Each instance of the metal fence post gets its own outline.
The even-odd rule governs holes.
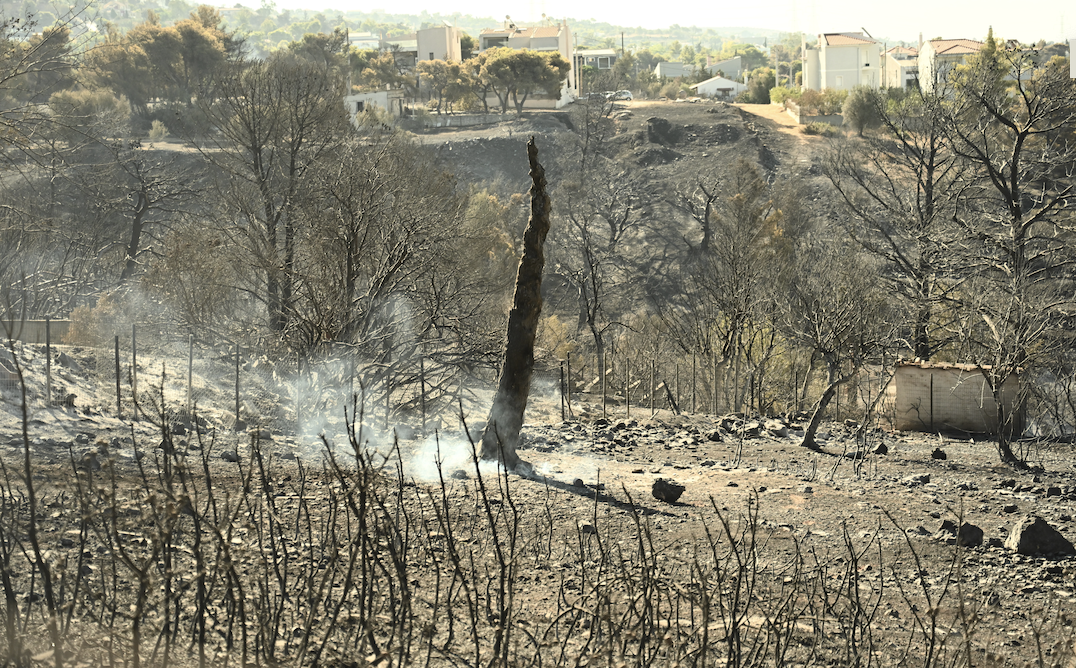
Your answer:
[[[564,362],[560,362],[560,398],[561,418],[562,422],[565,421],[565,377]]]
[[[52,386],[51,363],[51,344],[50,317],[46,316],[45,321],[46,345],[46,405],[52,406]]]
[[[131,337],[131,343],[132,347],[131,356],[131,378],[133,415],[136,419],[138,414],[137,383],[137,367],[136,324],[132,324]]]
[[[189,418],[193,413],[192,407],[193,403],[193,333],[188,333],[188,363],[187,394],[186,411]]]
[[[114,339],[115,351],[114,359],[115,363],[116,404],[117,418],[122,419],[121,398],[121,382],[120,367],[119,344],[119,336],[115,335]]]
[[[650,408],[651,418],[653,418],[655,414],[655,401],[654,397],[655,391],[655,372],[656,362],[651,359],[650,388]]]
[[[427,410],[425,390],[425,374],[424,357],[420,356],[420,402],[422,418],[422,431],[424,435],[427,427]]]
[[[235,357],[235,403],[236,425],[240,425],[240,390],[241,386],[240,373],[240,346],[238,342],[236,342]]]
[[[565,382],[567,401],[567,412],[570,417],[572,414],[572,410],[571,403],[572,399],[571,376],[571,355],[569,351],[566,355],[566,375]]]

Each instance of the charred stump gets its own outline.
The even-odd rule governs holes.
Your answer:
[[[506,347],[497,389],[482,438],[480,454],[481,459],[500,461],[506,469],[524,473],[526,468],[516,452],[529,395],[534,364],[534,346],[542,305],[541,284],[544,267],[544,243],[550,227],[551,202],[546,190],[545,172],[539,161],[535,140],[532,136],[527,145],[531,179],[531,213],[524,235],[524,249],[518,268],[513,303],[508,319]]]

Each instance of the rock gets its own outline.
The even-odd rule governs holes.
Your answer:
[[[752,439],[757,438],[761,435],[762,425],[756,421],[748,422],[743,425],[740,430],[740,434],[747,439]]]
[[[1076,554],[1076,547],[1041,517],[1029,513],[1015,524],[1005,541],[1005,547],[1020,554],[1034,556],[1057,555],[1069,555]]]
[[[887,455],[889,450],[887,445],[884,443],[879,443],[877,447],[874,450],[874,454],[879,455]]]
[[[652,490],[652,494],[655,499],[669,503],[676,503],[686,489],[686,487],[670,480],[666,480],[662,478],[658,478],[653,484]]]
[[[647,139],[649,142],[666,145],[671,145],[676,143],[680,135],[679,129],[674,127],[667,119],[656,117],[652,117],[646,120],[647,130]]]
[[[596,527],[589,523],[585,523],[580,525],[580,531],[584,534],[594,535],[598,533]]]
[[[901,483],[910,487],[918,486],[928,484],[930,481],[930,474],[920,474],[918,475],[911,475],[906,477],[901,480]]]
[[[776,437],[780,438],[784,438],[788,436],[789,432],[787,425],[777,420],[771,420],[766,421],[764,425],[767,432]]]
[[[935,448],[931,454],[932,459],[939,460],[947,460],[947,455],[943,449],[939,448]]]
[[[572,483],[573,487],[582,488],[586,486],[583,480],[579,478],[575,478]]]
[[[81,445],[87,445],[89,442],[89,435],[84,433],[80,433],[75,436],[75,443]]]
[[[1016,504],[1010,504],[1003,506],[1002,511],[1005,513],[1009,514],[1018,512],[1019,508]]]
[[[222,452],[221,459],[226,462],[235,463],[239,462],[239,456],[235,451],[227,450]]]
[[[67,368],[76,373],[80,374],[83,372],[82,368],[74,358],[63,352],[60,352],[56,358],[56,362],[62,366]]]
[[[939,530],[938,535],[952,537],[954,542],[959,545],[966,547],[977,547],[983,544],[984,532],[980,527],[966,522],[957,527],[955,523],[950,520],[944,520]]]
[[[394,431],[398,439],[403,440],[413,440],[415,437],[415,429],[408,425],[398,425],[394,427]]]
[[[716,430],[709,431],[706,435],[707,440],[714,442],[722,442],[723,438],[720,430],[714,429]]]
[[[1046,490],[1046,497],[1062,496],[1062,492],[1061,488],[1057,486],[1049,486]]]

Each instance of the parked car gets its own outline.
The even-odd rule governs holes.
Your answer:
[[[629,101],[633,100],[633,96],[630,90],[620,90],[610,94],[611,95],[610,99],[614,100],[625,101]]]

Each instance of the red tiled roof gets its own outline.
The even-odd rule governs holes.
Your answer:
[[[876,41],[865,36],[860,33],[828,33],[821,36],[825,39],[827,46],[857,46],[865,44],[876,44]]]
[[[975,40],[963,39],[938,39],[929,41],[937,55],[961,55],[977,53],[983,45],[983,43]]]

